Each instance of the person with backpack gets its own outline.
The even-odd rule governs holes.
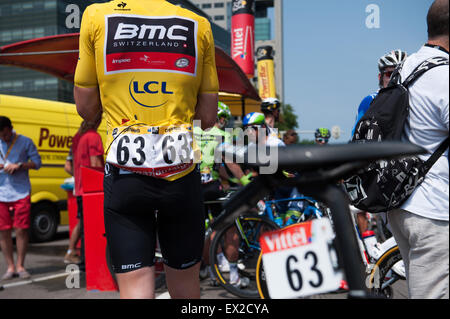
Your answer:
[[[388,85],[391,77],[394,71],[400,64],[404,62],[407,56],[407,52],[397,49],[398,50],[393,50],[386,54],[381,57],[378,61],[378,72],[379,89],[386,88]],[[358,108],[358,112],[357,116],[356,121],[352,130],[352,137],[354,134],[356,126],[359,121],[367,111],[370,105],[377,95],[378,91],[365,97],[360,104]],[[359,211],[356,215],[356,221],[359,229],[362,234],[369,228],[369,222],[365,211]],[[381,217],[385,222],[387,217],[383,213]]]
[[[409,87],[409,112],[404,129],[404,140],[422,146],[432,154],[447,139],[447,151],[438,158],[426,175],[423,181],[403,204],[400,208],[388,212],[388,219],[405,264],[408,287],[409,297],[424,299],[449,298],[449,172],[448,149],[449,121],[449,68],[448,64],[449,50],[449,0],[436,0],[431,6],[427,14],[428,34],[428,42],[416,53],[407,58],[400,72],[401,79],[406,79],[418,65],[430,58],[441,58],[447,60],[447,64],[427,71]],[[427,160],[430,155],[418,156],[423,160]]]
[[[449,141],[449,57],[449,0],[436,0],[429,9],[427,17],[428,31],[428,42],[416,53],[407,58],[394,72],[387,87],[380,90],[367,111],[356,126],[352,141],[356,143],[370,143],[396,141],[402,141],[419,145],[424,148],[424,154],[391,160],[372,163],[364,170],[346,179],[343,184],[353,206],[372,213],[387,212],[392,232],[398,244],[405,266],[409,294],[409,298],[449,298],[449,227],[448,181],[449,171],[448,151]]]
[[[403,63],[407,56],[407,52],[398,49],[390,52],[384,55],[379,59],[378,64],[379,73],[378,75],[379,85],[380,89],[387,87],[394,70],[402,63]],[[361,102],[358,108],[358,112],[354,126],[352,130],[352,137],[355,131],[356,125],[365,113],[376,96],[377,96],[378,92],[376,92],[365,97]]]

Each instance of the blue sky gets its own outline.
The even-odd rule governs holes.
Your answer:
[[[346,143],[349,138],[359,104],[364,97],[378,90],[378,73],[377,62],[381,56],[391,50],[399,48],[405,50],[410,54],[416,52],[426,41],[426,14],[433,0],[328,0],[322,1],[284,0],[284,24],[285,102],[292,105],[298,117],[299,130],[314,130],[318,127],[340,126],[343,131],[341,138],[332,142]],[[366,7],[372,3],[380,8],[380,28],[366,28],[366,19],[369,15],[366,11]],[[300,138],[311,139],[312,135],[302,134]]]

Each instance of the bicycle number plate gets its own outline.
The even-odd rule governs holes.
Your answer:
[[[335,253],[330,244],[333,238],[333,232],[329,219],[323,218],[304,223],[292,225],[286,228],[263,234],[260,238],[262,257],[267,287],[271,298],[276,299],[284,299],[309,296],[310,295],[334,291],[339,288],[342,278],[342,273],[336,269]]]

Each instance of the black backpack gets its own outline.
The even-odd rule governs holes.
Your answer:
[[[357,174],[345,180],[343,185],[350,198],[351,204],[361,210],[372,213],[385,212],[400,207],[424,179],[427,173],[448,147],[449,141],[448,136],[433,155],[425,162],[417,157],[412,157],[376,162]],[[352,143],[365,143],[387,141],[400,141],[403,133],[409,110],[409,93],[408,88],[423,74],[434,67],[450,64],[447,58],[438,57],[428,59],[419,65],[404,82],[401,81],[400,72],[402,65],[395,70],[387,87],[380,90],[367,111],[357,124],[352,139]]]

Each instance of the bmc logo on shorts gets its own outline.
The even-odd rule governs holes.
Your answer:
[[[197,64],[197,22],[183,17],[145,17],[133,15],[111,15],[106,17],[107,32],[105,38],[105,74],[110,74],[122,72],[163,72],[180,73],[195,76]]]
[[[137,269],[141,267],[142,263],[141,262],[134,264],[122,265],[121,268],[123,270],[128,270]]]

